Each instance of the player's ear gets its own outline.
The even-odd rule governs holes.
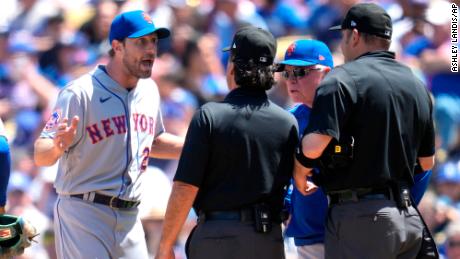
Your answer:
[[[118,52],[122,50],[122,45],[123,45],[122,43],[124,42],[120,41],[119,41],[115,39],[112,42],[112,49],[116,52]]]
[[[226,75],[227,83],[229,90],[233,90],[236,86],[235,77],[235,67],[233,62],[232,62],[230,58],[227,64],[227,70]]]

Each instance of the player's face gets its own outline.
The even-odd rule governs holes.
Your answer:
[[[315,92],[321,81],[324,72],[319,67],[315,66],[294,66],[286,65],[283,74],[283,78],[285,78],[288,90],[288,94],[294,102],[302,103],[307,105],[311,107],[315,96]]]
[[[124,67],[133,77],[140,78],[147,78],[151,76],[153,66],[156,54],[158,38],[156,34],[150,34],[145,36],[137,38],[126,38],[123,56],[122,58]]]

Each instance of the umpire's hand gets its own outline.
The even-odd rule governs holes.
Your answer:
[[[309,181],[308,181],[307,177],[312,175],[312,170],[311,168],[307,168],[303,166],[295,159],[294,158],[295,162],[293,176],[295,186],[301,194],[306,195],[308,195],[313,193],[319,188],[313,182]]]

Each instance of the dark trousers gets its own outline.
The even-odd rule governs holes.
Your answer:
[[[401,209],[397,207],[394,201],[388,200],[363,200],[356,202],[351,202],[338,204],[330,206],[326,225],[325,250],[325,259],[365,259],[369,258],[376,259],[414,259],[420,249],[422,237],[423,225],[417,212],[412,206],[406,209]]]
[[[189,259],[207,259],[211,258],[228,259],[285,259],[283,238],[280,224],[273,223],[272,231],[268,233],[260,233],[256,232],[252,222],[242,222],[235,220],[209,220],[198,224],[191,237],[188,250]]]

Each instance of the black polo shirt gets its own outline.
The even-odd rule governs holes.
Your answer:
[[[333,69],[323,81],[317,90],[309,123],[305,133],[317,133],[331,136],[338,140],[344,134],[352,135],[355,139],[354,158],[349,168],[328,176],[324,185],[327,191],[364,187],[379,187],[389,184],[390,180],[405,181],[412,185],[413,170],[417,158],[434,155],[434,132],[431,101],[428,91],[420,81],[416,78],[408,67],[395,61],[393,53],[382,51],[364,54],[355,60]]]
[[[297,124],[295,118],[285,110],[268,100],[265,91],[256,89],[238,88],[230,92],[226,97],[224,101],[219,103],[213,102],[203,105],[195,114],[190,124],[174,181],[180,181],[200,187],[194,206],[195,211],[209,211],[238,209],[256,203],[264,201],[269,203],[274,210],[281,210],[285,186],[289,183],[293,167],[294,150],[298,141]]]

